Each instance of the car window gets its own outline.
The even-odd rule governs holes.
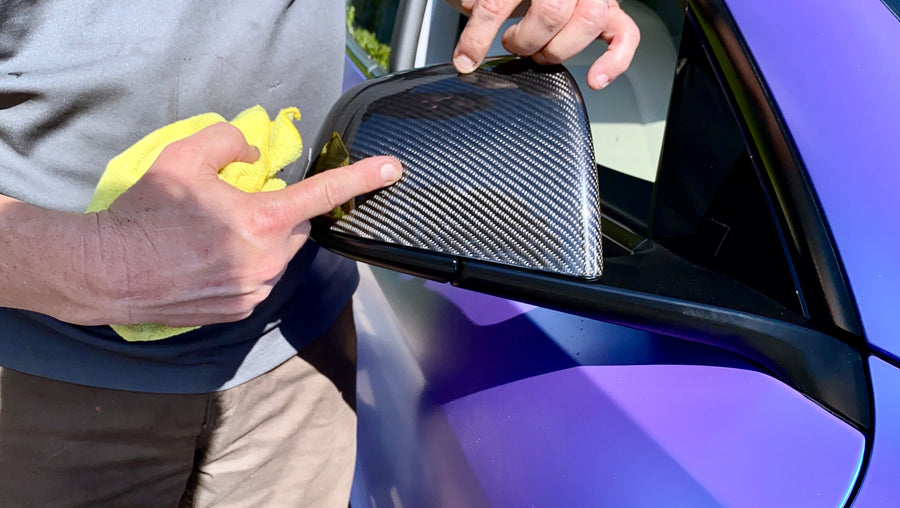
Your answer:
[[[615,223],[629,228],[641,237],[650,238],[684,259],[737,281],[800,315],[806,314],[779,224],[764,184],[766,176],[754,165],[753,150],[746,142],[736,115],[695,29],[689,23],[679,33],[680,45],[666,121],[663,148],[655,182],[606,165],[598,154],[598,172],[603,213],[605,218],[605,234],[615,236]],[[610,248],[604,243],[606,257],[628,254],[630,249]],[[704,301],[722,304],[721,295],[706,295]],[[604,121],[602,112],[591,121]],[[614,237],[609,243],[623,245],[628,242],[617,242]]]
[[[802,315],[802,304],[778,222],[764,184],[765,174],[754,165],[753,150],[746,144],[736,115],[694,30],[685,30],[674,85],[665,143],[651,216],[650,233],[653,238],[677,254],[695,263],[739,281]]]
[[[390,45],[399,3],[399,0],[348,0],[347,5],[347,28],[352,37],[366,53],[385,70],[389,68]]]

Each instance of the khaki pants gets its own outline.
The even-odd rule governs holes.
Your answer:
[[[349,305],[334,326],[307,349],[267,374],[226,391],[213,394],[183,395],[139,393],[81,386],[32,376],[7,369],[0,371],[0,507],[30,507],[120,506],[135,507],[215,506],[220,507],[347,507],[355,457],[356,418],[352,405],[355,395],[355,332]]]

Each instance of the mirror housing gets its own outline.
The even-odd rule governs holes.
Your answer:
[[[599,193],[589,125],[583,101],[574,80],[562,66],[541,67],[528,60],[502,58],[488,61],[472,74],[460,75],[448,64],[393,74],[366,82],[347,92],[331,111],[317,147],[322,149],[310,170],[315,173],[377,155],[390,155],[401,161],[405,172],[398,184],[360,197],[313,222],[313,237],[323,245],[360,260],[374,261],[365,251],[376,249],[381,264],[448,281],[460,260],[472,260],[587,279],[599,277],[602,268]]]
[[[866,366],[859,352],[842,339],[811,327],[808,321],[745,285],[693,263],[616,222],[604,222],[605,238],[600,235],[600,199],[588,120],[578,88],[563,66],[540,67],[527,60],[505,58],[488,61],[472,75],[460,75],[448,64],[397,73],[363,83],[347,92],[332,110],[316,148],[322,150],[311,166],[313,174],[377,155],[392,155],[402,162],[405,174],[398,184],[358,198],[312,221],[312,238],[322,246],[356,260],[482,292],[726,349],[756,364],[858,429],[871,429],[871,408],[866,387]],[[602,260],[602,242],[619,255]]]

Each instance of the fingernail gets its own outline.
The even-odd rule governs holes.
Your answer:
[[[402,172],[400,168],[396,165],[392,163],[386,163],[381,166],[381,175],[385,183],[393,183],[400,179]]]
[[[610,79],[608,75],[604,74],[600,74],[595,80],[595,87],[598,89],[602,89],[609,85]]]
[[[475,62],[469,57],[463,54],[460,54],[454,58],[454,64],[458,71],[462,73],[469,73],[475,70],[476,66]]]
[[[253,154],[252,159],[255,161],[259,159],[261,155],[259,148],[253,145],[250,145],[251,151],[254,155]]]

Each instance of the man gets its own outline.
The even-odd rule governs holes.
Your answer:
[[[313,141],[329,105],[337,98],[342,65],[344,5],[336,0],[258,0],[251,2],[19,0],[0,6],[0,236],[0,472],[0,506],[346,506],[353,469],[355,417],[352,412],[355,335],[349,301],[357,280],[353,263],[308,244],[309,219],[348,199],[397,181],[402,171],[395,159],[377,157],[297,183],[310,154],[285,172],[286,190],[247,195],[220,181],[215,173],[229,162],[253,162],[259,154],[234,127],[218,123],[167,147],[140,181],[103,212],[83,213],[106,162],[151,130],[189,116],[213,110],[228,118],[259,102],[271,113],[297,105],[304,116],[299,128],[305,140]],[[508,49],[549,64],[569,57],[599,36],[610,40],[610,49],[591,70],[589,84],[598,89],[625,70],[637,44],[637,30],[614,0],[534,0],[520,24],[503,36]],[[514,14],[518,2],[499,0],[458,1],[457,7],[471,16],[453,59],[461,72],[473,71],[505,18]],[[126,343],[104,325],[148,322],[202,328],[154,343]]]

